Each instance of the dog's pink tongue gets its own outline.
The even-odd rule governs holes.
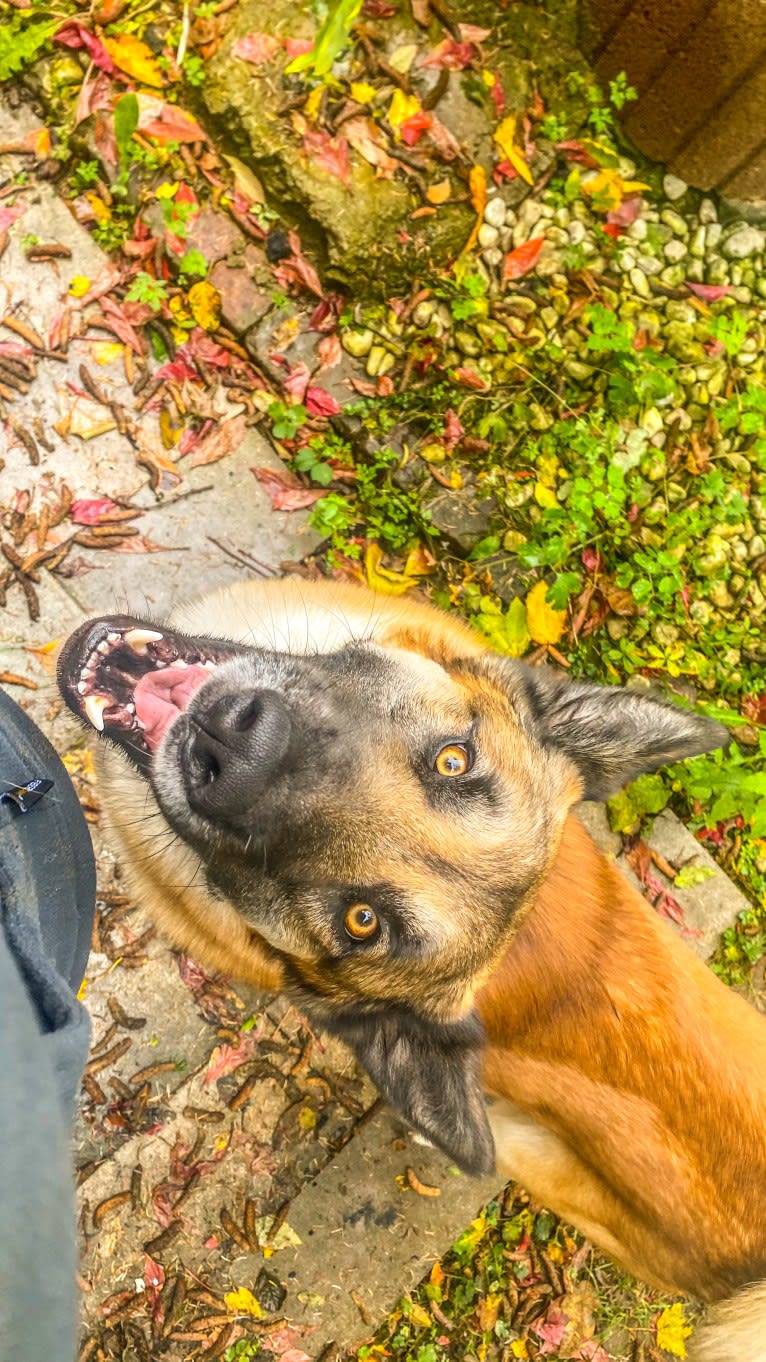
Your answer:
[[[137,717],[144,727],[144,739],[150,751],[155,751],[176,718],[185,710],[194,694],[211,675],[210,671],[202,666],[193,665],[185,667],[172,667],[149,673],[140,679],[135,688],[134,697]]]

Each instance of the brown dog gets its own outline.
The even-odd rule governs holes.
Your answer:
[[[487,1171],[497,1164],[645,1280],[722,1304],[715,1308],[694,1342],[696,1362],[765,1362],[766,1342],[766,1022],[698,962],[595,847],[569,811],[580,798],[603,798],[640,773],[725,742],[719,725],[634,692],[570,682],[490,654],[467,627],[421,604],[293,578],[281,582],[243,583],[179,610],[168,625],[114,616],[82,627],[61,654],[60,685],[69,705],[111,741],[102,754],[104,804],[135,893],[169,936],[210,967],[291,995],[310,1016],[345,1039],[394,1107],[466,1170]]]

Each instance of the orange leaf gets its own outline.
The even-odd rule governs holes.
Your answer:
[[[115,38],[104,37],[104,45],[117,68],[141,84],[159,88],[164,84],[164,78],[154,54],[147,44],[130,34],[124,33]]]
[[[430,204],[439,205],[449,200],[451,196],[451,184],[449,178],[445,179],[429,186],[427,190],[427,198]]]
[[[534,268],[544,244],[544,237],[538,237],[530,240],[508,253],[505,258],[503,269],[503,278],[508,279],[517,279],[522,277]]]

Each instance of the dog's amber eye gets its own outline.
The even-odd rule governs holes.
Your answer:
[[[470,769],[471,763],[470,754],[466,748],[457,744],[449,744],[440,750],[435,760],[435,769],[443,777],[454,777],[463,775]]]
[[[368,939],[374,935],[378,928],[379,922],[377,914],[368,904],[361,902],[352,905],[346,912],[343,919],[344,927],[349,936],[356,940],[363,940]]]

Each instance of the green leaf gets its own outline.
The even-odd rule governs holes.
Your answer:
[[[679,871],[674,880],[674,886],[681,889],[692,888],[714,877],[717,872],[711,867],[703,865],[697,865],[692,863],[685,866]]]
[[[35,59],[44,45],[62,24],[62,16],[37,22],[29,22],[26,13],[14,14],[9,23],[4,19],[0,29],[0,82],[21,71]]]
[[[505,643],[504,651],[512,657],[521,657],[526,651],[531,640],[527,624],[527,613],[525,604],[520,597],[516,597],[512,602],[503,620]]]
[[[139,116],[139,108],[137,96],[131,92],[125,94],[117,101],[114,111],[114,129],[120,165],[121,169],[130,162],[131,141],[138,126]]]
[[[661,812],[668,803],[671,792],[666,786],[661,775],[649,774],[641,776],[609,800],[607,804],[608,819],[612,831],[630,834],[638,831],[643,817]]]
[[[317,76],[327,76],[333,65],[350,41],[352,27],[360,12],[363,0],[337,0],[331,7],[326,18],[319,30],[312,49],[293,59],[285,69],[285,74],[294,74],[310,70]]]

